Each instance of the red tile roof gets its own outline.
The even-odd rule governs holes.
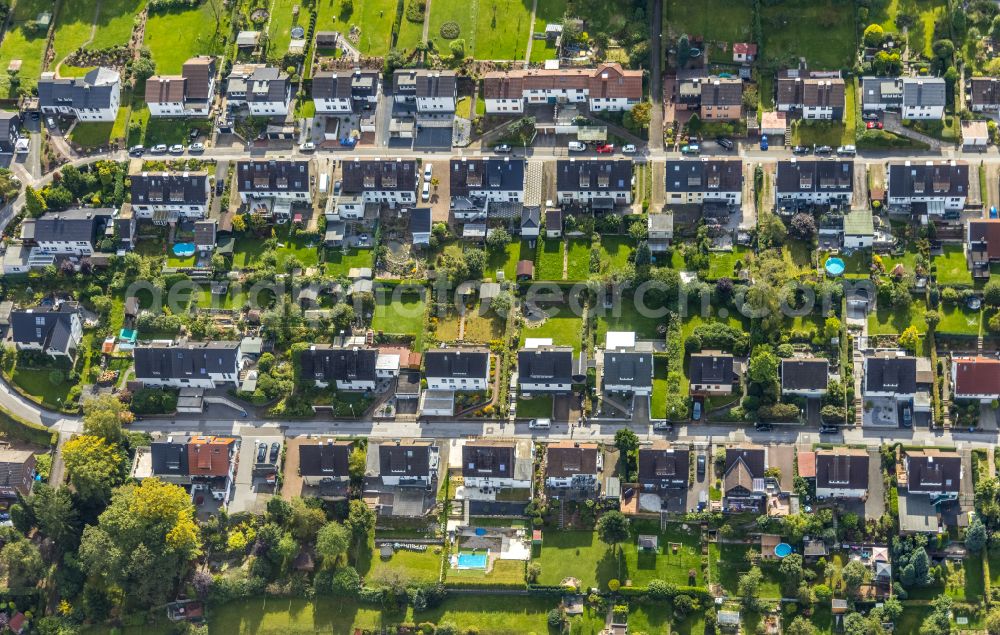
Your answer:
[[[974,244],[980,242],[985,243],[985,253],[989,260],[1000,259],[1000,219],[977,219],[969,221],[968,229],[970,242]]]
[[[987,395],[1000,394],[1000,360],[983,357],[966,357],[964,358],[956,358],[952,361],[955,366],[955,382],[954,391],[955,395]]]
[[[798,475],[803,478],[816,478],[816,453],[811,451],[797,452]]]
[[[236,439],[210,436],[198,436],[192,438],[188,444],[188,460],[189,472],[191,476],[202,476],[223,477],[227,475],[229,471],[231,449],[232,450]]]
[[[590,98],[624,98],[641,99],[643,71],[637,70],[626,70],[616,63],[605,63],[596,68],[537,69],[502,71],[495,71],[486,74],[483,81],[483,96],[488,99],[522,99],[524,91],[565,90],[588,90]]]
[[[733,44],[733,50],[734,54],[755,56],[757,53],[757,45],[753,43],[748,43],[741,42]]]

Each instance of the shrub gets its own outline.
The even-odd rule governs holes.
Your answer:
[[[443,39],[453,40],[459,37],[461,30],[459,24],[453,21],[447,21],[441,25],[439,33]]]

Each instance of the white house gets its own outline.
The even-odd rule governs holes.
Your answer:
[[[778,111],[797,114],[806,120],[834,120],[838,121],[842,119],[845,105],[845,83],[838,72],[826,72],[808,73],[804,76],[797,70],[790,70],[778,78],[776,104]]]
[[[524,202],[526,160],[512,157],[496,158],[464,158],[452,159],[450,164],[449,187],[451,198],[461,197],[491,201],[508,202]]]
[[[237,190],[243,203],[249,203],[256,199],[272,199],[288,203],[300,202],[307,203],[311,200],[310,193],[310,162],[305,160],[267,159],[239,160],[236,167]]]
[[[109,226],[116,210],[105,208],[78,208],[57,212],[48,212],[35,219],[25,220],[21,226],[21,240],[26,246],[34,247],[36,252],[52,256],[91,256],[97,249],[97,243],[108,235]]]
[[[459,347],[428,350],[424,355],[424,376],[429,390],[476,391],[485,391],[489,389],[490,366],[490,352],[483,348],[464,349]]]
[[[457,74],[453,71],[446,71],[422,69],[400,69],[395,71],[393,76],[394,92],[394,98],[397,103],[415,105],[417,114],[454,113],[457,102]]]
[[[99,67],[92,70],[82,77],[68,78],[56,78],[53,72],[43,72],[37,86],[39,108],[43,114],[52,114],[71,115],[83,122],[114,122],[117,116],[120,103],[121,80],[118,71],[103,67]]]
[[[969,186],[969,168],[968,163],[953,161],[935,161],[890,163],[887,172],[887,202],[890,207],[905,207],[922,216],[941,216],[948,212],[959,212],[965,207]]]
[[[439,464],[439,450],[432,440],[415,440],[375,443],[369,443],[366,476],[378,478],[384,486],[415,487],[427,487],[436,481]]]
[[[520,444],[515,441],[481,439],[465,441],[461,452],[463,484],[465,488],[505,488],[530,489],[532,485],[531,474],[532,456],[519,456],[518,451],[526,445],[531,448],[531,444]]]
[[[843,246],[850,249],[871,248],[874,243],[874,222],[871,210],[867,209],[853,210],[844,216],[843,227]]]
[[[256,64],[235,65],[227,80],[226,98],[230,106],[246,105],[253,116],[283,116],[288,114],[291,91],[291,85],[288,74],[278,68]]]
[[[55,359],[66,358],[73,362],[82,339],[82,323],[78,307],[72,303],[63,303],[58,306],[44,306],[12,311],[10,315],[10,337],[17,350],[29,350],[40,351]]]
[[[643,92],[642,86],[643,72],[639,70],[624,70],[619,63],[605,63],[596,68],[521,69],[488,72],[483,79],[483,91],[486,113],[491,114],[523,114],[526,105],[566,103],[586,103],[591,111],[618,111],[629,110],[642,100]]]
[[[866,450],[859,448],[848,448],[843,447],[832,449],[820,449],[816,451],[816,496],[820,499],[834,498],[851,499],[863,499],[867,497],[869,481],[869,456]]]
[[[302,351],[300,355],[301,374],[303,378],[313,380],[316,386],[322,388],[334,385],[338,390],[355,391],[371,391],[375,389],[378,379],[376,370],[379,354],[377,350],[355,347],[336,347],[325,345],[312,345],[309,349]]]
[[[573,362],[573,351],[571,347],[542,346],[531,349],[523,349],[518,352],[518,377],[520,392],[525,395],[529,395],[533,393],[563,393],[570,392],[574,383]]]
[[[849,160],[799,160],[794,158],[786,161],[779,161],[775,181],[775,201],[778,206],[793,206],[802,204],[819,205],[849,205],[852,198],[854,174],[854,163]]]
[[[415,205],[418,176],[416,161],[411,159],[355,159],[342,161],[342,191],[335,208],[336,216],[342,219],[352,219],[359,220],[364,217],[365,204],[384,204],[392,208]]]
[[[940,77],[903,77],[902,82],[902,108],[901,115],[903,119],[939,119],[943,117],[946,104],[946,81]]]
[[[209,342],[196,342],[180,345],[170,342],[155,342],[146,346],[138,346],[134,349],[135,379],[148,386],[201,388],[210,389],[237,384],[244,360],[239,341],[213,341]]]
[[[608,211],[617,206],[628,205],[632,203],[632,177],[633,165],[631,160],[570,159],[557,161],[557,176],[556,180],[557,200],[559,204],[581,204]]]
[[[143,172],[130,175],[130,193],[132,208],[136,218],[152,220],[154,224],[163,225],[176,222],[181,219],[190,220],[200,220],[206,215],[210,198],[210,187],[207,172]]]
[[[546,450],[546,487],[552,489],[571,489],[592,492],[596,489],[603,466],[603,456],[596,443],[583,443],[570,440],[566,440],[557,443],[549,444]]]
[[[809,397],[819,397],[826,393],[829,373],[829,363],[826,359],[812,358],[790,358],[783,359],[780,369],[782,394]]]
[[[706,202],[716,202],[737,206],[742,204],[743,168],[741,160],[715,159],[704,158],[693,160],[667,160],[665,171],[665,181],[668,204],[702,204]]]
[[[1000,360],[981,356],[974,357],[953,357],[951,372],[952,398],[963,400],[977,400],[984,404],[1000,399]]]
[[[152,117],[166,116],[171,117],[207,117],[210,113],[215,90],[216,70],[215,58],[211,56],[197,56],[189,59],[183,64],[181,74],[168,76],[156,75],[146,80],[145,100]]]
[[[338,71],[318,71],[313,75],[312,86],[312,96],[317,114],[344,114],[357,113],[366,109],[374,109],[377,105],[381,89],[380,74],[376,71],[356,69],[352,72]]]

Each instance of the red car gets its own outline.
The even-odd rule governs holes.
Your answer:
[[[880,130],[883,129],[883,123],[879,121],[869,121],[866,125],[866,129],[876,129]]]
[[[610,154],[614,152],[614,144],[601,144],[596,147],[596,153],[606,153]]]

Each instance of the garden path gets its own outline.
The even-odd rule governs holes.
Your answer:
[[[86,41],[79,48],[84,48],[92,42],[96,34],[97,22],[100,14],[101,4],[102,4],[100,0],[95,3],[94,14],[92,21],[90,35]],[[75,51],[71,51],[61,58],[57,64],[55,70],[56,77],[59,77],[59,71],[63,62]]]
[[[533,4],[531,12],[529,24],[528,41],[527,43],[524,61],[526,66],[530,63],[530,60],[534,38],[534,27],[536,18],[537,4],[537,0],[533,0]]]

